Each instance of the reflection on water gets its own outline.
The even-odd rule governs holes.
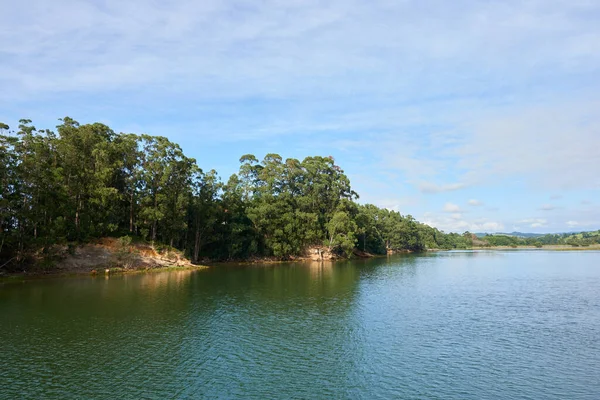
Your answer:
[[[141,274],[139,278],[128,275],[124,275],[123,278],[126,282],[132,279],[134,280],[134,284],[138,284],[140,288],[158,289],[167,285],[171,289],[176,289],[182,286],[186,282],[187,282],[194,271],[192,270],[175,270],[173,271],[164,271],[153,273],[149,273]]]
[[[320,262],[244,266],[226,265],[199,271],[175,271],[134,275],[45,280],[0,286],[0,353],[2,357],[0,398],[383,398],[450,398],[465,399],[498,398],[590,399],[600,392],[600,346],[597,339],[600,335],[600,253],[498,252],[480,251],[406,255],[332,263]]]

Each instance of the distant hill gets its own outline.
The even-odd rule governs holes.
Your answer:
[[[580,231],[549,233],[545,234],[537,233],[531,233],[517,232],[516,231],[509,233],[474,233],[477,237],[481,238],[488,235],[501,236],[511,236],[521,238],[537,238],[551,235],[566,236],[580,236],[584,234],[588,234],[597,235],[599,231]]]

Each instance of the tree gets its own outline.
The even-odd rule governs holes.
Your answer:
[[[214,169],[205,174],[193,159],[186,156],[180,146],[161,136],[117,133],[102,123],[82,124],[66,116],[57,127],[57,134],[49,130],[37,130],[29,119],[21,119],[15,136],[6,123],[0,123],[0,259],[3,265],[14,260],[22,264],[28,254],[47,251],[55,243],[83,242],[109,235],[114,237],[135,236],[183,250],[196,263],[203,257],[219,259],[241,259],[256,256],[272,256],[283,259],[303,254],[308,247],[325,245],[334,251],[350,255],[357,244],[364,251],[381,254],[389,250],[421,251],[427,248],[463,248],[469,245],[469,235],[447,234],[415,221],[412,216],[370,205],[357,205],[358,195],[353,191],[348,178],[332,157],[285,158],[270,152],[260,162],[254,155],[246,154],[240,158],[240,170],[223,185]],[[539,238],[540,243],[591,243],[600,241],[600,234],[575,236],[556,235]],[[489,243],[507,242],[514,239],[488,237]]]
[[[161,239],[173,245],[176,240],[181,240],[180,232],[186,229],[186,217],[185,213],[191,182],[196,166],[195,160],[185,157],[180,147],[164,137],[157,136],[141,135],[142,145],[141,168],[139,185],[141,198],[139,215],[144,236],[148,235],[153,242],[159,238],[159,228],[162,228]]]
[[[327,243],[329,251],[336,250],[340,250],[347,256],[351,255],[356,243],[356,239],[357,225],[345,211],[336,211],[327,224],[328,239]]]
[[[204,174],[198,169],[195,173],[192,182],[191,198],[189,202],[189,220],[188,224],[193,231],[193,242],[191,254],[191,260],[196,264],[199,260],[200,254],[202,247],[207,241],[210,236],[214,234],[221,211],[218,202],[218,194],[221,187],[216,171],[212,170],[208,173]]]

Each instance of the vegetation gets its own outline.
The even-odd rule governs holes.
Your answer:
[[[178,249],[196,263],[201,259],[245,259],[253,257],[272,257],[283,259],[303,255],[308,247],[317,246],[339,254],[351,255],[356,249],[376,255],[398,250],[420,251],[430,249],[468,248],[479,245],[565,244],[582,245],[599,242],[600,234],[562,237],[558,235],[524,239],[506,236],[486,236],[481,240],[468,232],[447,234],[416,221],[409,215],[356,202],[358,195],[351,188],[349,179],[331,157],[308,157],[301,161],[268,153],[261,162],[253,155],[241,156],[239,172],[223,182],[214,170],[205,172],[175,144],[164,137],[118,133],[101,123],[83,125],[66,116],[55,131],[35,129],[30,120],[21,120],[16,133],[0,122],[0,269],[16,268],[36,259],[53,260],[57,243],[72,251],[77,244],[108,236],[121,237],[124,249],[133,238]]]
[[[507,235],[484,235],[481,239],[487,246],[532,246],[541,247],[545,245],[571,246],[574,247],[585,247],[596,244],[600,244],[600,230],[588,232],[551,234],[543,235],[538,235],[534,237],[522,237]]]
[[[214,170],[205,172],[175,144],[164,137],[118,133],[101,123],[83,125],[66,116],[55,131],[35,129],[30,120],[21,120],[17,131],[11,131],[6,124],[0,124],[0,265],[7,268],[26,263],[33,254],[50,255],[55,244],[73,245],[106,236],[128,236],[168,245],[181,250],[195,262],[204,257],[214,259],[239,259],[268,256],[284,259],[302,254],[308,246],[323,246],[334,252],[351,254],[355,247],[367,252],[383,254],[389,250],[423,250],[427,248],[452,248],[466,246],[461,235],[447,235],[397,212],[354,202],[359,197],[351,188],[349,179],[331,157],[308,157],[301,161],[268,153],[261,162],[252,155],[242,155],[239,172],[223,183]]]

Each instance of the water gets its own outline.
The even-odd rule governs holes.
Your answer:
[[[292,264],[249,266],[223,266],[195,272],[169,272],[105,278],[73,278],[0,284],[0,398],[60,399],[79,398],[110,399],[229,398],[476,399],[600,399],[600,252],[499,251],[495,252],[453,252],[325,264]]]

